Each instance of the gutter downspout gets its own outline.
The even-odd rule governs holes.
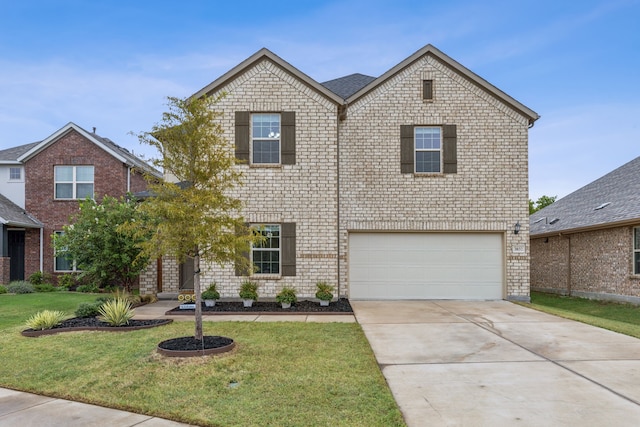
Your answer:
[[[129,166],[127,166],[127,188],[126,192],[128,193],[132,190],[130,190],[131,184],[131,169],[133,169]]]
[[[337,292],[338,298],[342,298],[341,291],[341,246],[340,213],[341,209],[340,190],[340,137],[341,117],[346,109],[346,104],[338,106],[336,133],[336,149],[337,153],[336,164],[336,196],[337,209],[336,213],[337,227]],[[340,111],[344,108],[343,112]]]
[[[40,236],[39,255],[39,269],[42,273],[43,271],[43,252],[44,244],[43,240],[44,232],[44,227],[40,227]]]

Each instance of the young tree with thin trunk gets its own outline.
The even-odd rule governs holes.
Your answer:
[[[241,214],[242,201],[232,196],[233,189],[241,184],[242,175],[235,165],[234,148],[223,135],[223,129],[219,122],[221,113],[215,111],[216,98],[206,97],[195,99],[184,99],[168,97],[168,112],[163,113],[161,122],[154,125],[151,131],[138,134],[140,142],[155,147],[159,153],[159,158],[151,160],[152,164],[164,171],[165,179],[157,183],[149,182],[149,190],[152,196],[143,201],[139,209],[151,219],[142,228],[152,232],[150,239],[143,243],[144,253],[152,257],[171,255],[181,263],[191,256],[194,260],[194,291],[196,299],[195,326],[194,339],[203,340],[201,303],[200,261],[214,262],[221,266],[234,262],[247,263],[242,254],[248,251],[254,235],[246,225]]]

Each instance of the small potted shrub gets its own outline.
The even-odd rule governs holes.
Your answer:
[[[317,286],[317,291],[315,295],[320,301],[320,306],[328,306],[333,297],[332,291],[334,290],[334,287],[330,285],[325,282],[319,282],[315,285]]]
[[[276,301],[280,303],[284,309],[290,308],[292,303],[295,303],[297,300],[295,289],[290,287],[283,287],[281,291],[276,295]]]
[[[243,281],[240,287],[239,295],[243,300],[244,307],[251,307],[254,301],[258,300],[258,295],[257,291],[258,287],[257,283],[249,281]]]
[[[216,300],[220,299],[220,295],[216,288],[216,283],[214,282],[209,286],[207,290],[203,292],[201,296],[205,303],[205,306],[210,307],[211,307],[215,306]]]

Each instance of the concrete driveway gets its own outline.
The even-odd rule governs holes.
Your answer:
[[[436,426],[640,426],[640,340],[598,328],[546,314],[504,301],[351,301],[357,320],[362,326],[395,398],[409,427]]]

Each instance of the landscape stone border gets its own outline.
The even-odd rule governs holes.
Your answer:
[[[157,323],[149,325],[128,326],[108,327],[82,327],[60,328],[56,328],[41,330],[36,330],[28,329],[21,332],[22,335],[26,337],[36,337],[68,332],[89,331],[127,332],[137,330],[148,329],[169,324],[174,321],[171,319],[159,319]]]

